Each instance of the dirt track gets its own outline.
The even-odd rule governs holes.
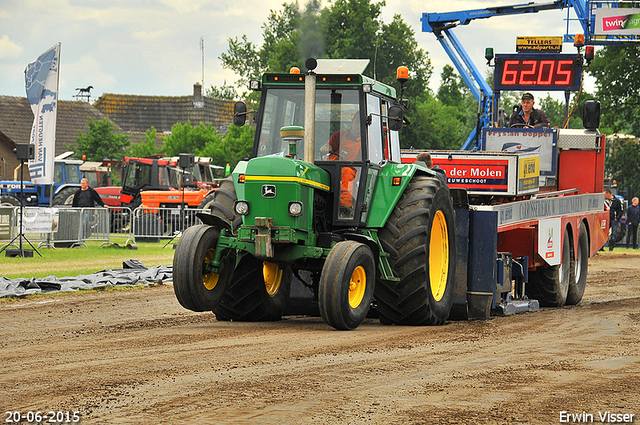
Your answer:
[[[340,332],[330,329],[318,318],[290,318],[276,323],[242,323],[216,322],[212,314],[188,312],[177,303],[171,285],[140,289],[36,297],[0,303],[1,401],[4,422],[9,418],[5,411],[79,412],[82,423],[305,424],[561,424],[561,412],[592,415],[593,422],[600,423],[599,412],[632,415],[635,423],[640,421],[640,256],[606,254],[591,259],[586,293],[581,305],[510,317],[495,317],[487,321],[452,322],[438,328],[388,327],[369,319],[354,332]]]

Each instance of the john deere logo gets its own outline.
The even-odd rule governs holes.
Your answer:
[[[276,189],[275,185],[263,185],[262,188],[262,197],[265,198],[275,198],[276,196]]]

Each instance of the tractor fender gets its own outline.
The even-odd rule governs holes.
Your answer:
[[[219,229],[226,229],[230,232],[232,231],[232,227],[230,222],[220,217],[220,216],[202,212],[196,213],[196,217],[202,221],[205,224],[215,227]]]
[[[355,233],[345,233],[341,235],[347,240],[353,240],[364,244],[368,246],[372,251],[375,257],[375,258],[379,258],[380,254],[380,249],[378,243],[372,238],[366,235]]]
[[[78,183],[67,183],[61,185],[55,190],[54,195],[66,188],[81,188],[81,185]]]

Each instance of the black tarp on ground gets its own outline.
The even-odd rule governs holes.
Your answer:
[[[81,275],[74,277],[65,277],[59,278],[52,276],[38,279],[28,278],[8,279],[0,276],[0,297],[20,296],[38,293],[68,292],[84,289],[106,288],[118,285],[128,286],[141,285],[145,286],[151,284],[166,283],[172,281],[172,266],[161,266],[149,268],[144,267],[138,260],[131,260],[123,262],[123,269],[111,270],[106,270],[89,275]]]

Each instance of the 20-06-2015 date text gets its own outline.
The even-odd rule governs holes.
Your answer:
[[[29,411],[25,412],[15,411],[5,411],[5,423],[12,423],[17,424],[17,423],[40,424],[61,424],[80,423],[80,411],[48,411],[44,412],[40,411]]]

